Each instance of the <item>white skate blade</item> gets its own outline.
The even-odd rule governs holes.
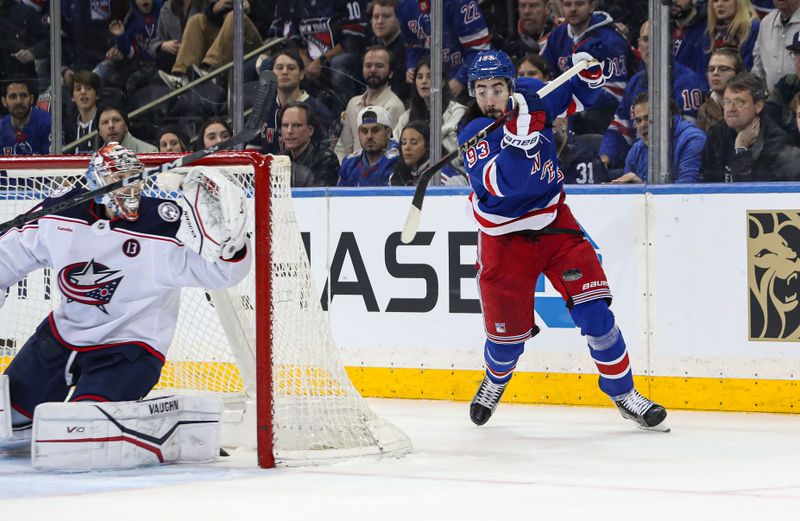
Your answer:
[[[670,428],[667,424],[666,420],[655,426],[647,427],[637,423],[637,427],[642,430],[647,431],[660,432],[667,433],[672,432]]]

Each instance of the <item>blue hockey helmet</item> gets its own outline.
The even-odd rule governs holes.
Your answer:
[[[474,81],[493,78],[504,78],[508,80],[508,86],[510,91],[514,90],[516,71],[514,65],[509,57],[505,52],[498,50],[490,50],[477,53],[468,70],[468,92],[470,96],[475,97]]]

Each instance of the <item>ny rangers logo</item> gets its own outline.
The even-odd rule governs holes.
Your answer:
[[[111,300],[123,276],[114,277],[120,270],[111,270],[106,266],[95,262],[93,258],[90,262],[79,262],[64,267],[59,273],[57,278],[59,289],[69,302],[75,301],[84,304],[97,306],[100,310],[107,314],[105,307]]]

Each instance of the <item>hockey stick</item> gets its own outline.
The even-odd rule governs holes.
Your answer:
[[[467,151],[488,135],[506,123],[516,112],[516,106],[514,110],[505,111],[501,117],[482,129],[478,133],[454,150],[426,169],[420,176],[412,201],[406,221],[401,234],[401,242],[407,244],[413,241],[420,223],[422,206],[427,188],[434,174],[458,155]],[[582,60],[538,90],[537,94],[540,98],[546,96],[581,71],[592,66],[599,65],[598,61]]]
[[[12,228],[26,224],[48,214],[54,214],[78,205],[105,194],[138,182],[146,180],[161,173],[191,164],[219,151],[229,149],[252,141],[259,133],[268,111],[276,101],[277,78],[272,71],[261,71],[259,81],[252,110],[244,128],[237,134],[224,141],[202,150],[194,152],[158,166],[146,169],[141,172],[81,194],[47,208],[24,214],[17,217],[0,225],[0,236]]]

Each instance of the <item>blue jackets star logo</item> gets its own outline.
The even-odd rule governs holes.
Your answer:
[[[106,266],[97,262],[93,259],[88,262],[79,262],[66,266],[59,272],[57,280],[58,286],[63,295],[67,298],[67,302],[78,302],[83,304],[96,306],[102,311],[107,314],[105,307],[111,300],[118,286],[124,277],[122,276],[114,277],[120,270],[111,270]]]

